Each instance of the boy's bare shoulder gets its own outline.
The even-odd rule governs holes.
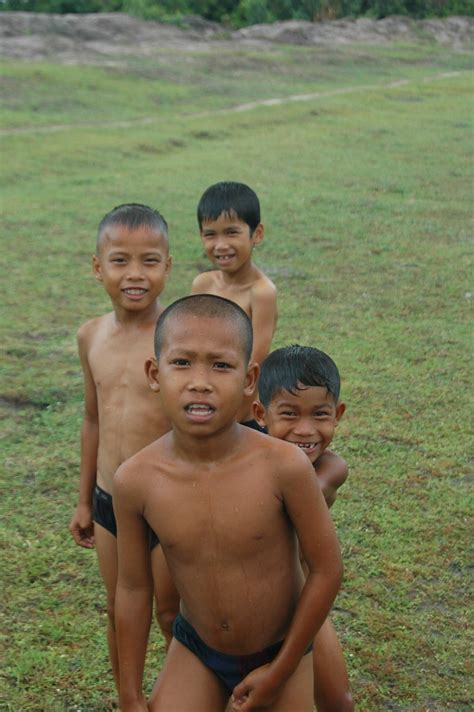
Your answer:
[[[123,462],[116,471],[114,477],[114,484],[119,483],[123,486],[127,486],[128,483],[139,482],[142,478],[142,474],[145,478],[151,470],[155,471],[160,468],[157,466],[164,457],[168,458],[168,449],[167,445],[169,433],[158,438],[148,445],[141,449]]]
[[[248,449],[255,447],[261,454],[266,461],[270,463],[271,467],[278,476],[289,477],[293,477],[300,473],[307,475],[309,472],[314,478],[313,468],[307,456],[297,447],[293,444],[277,438],[243,427],[248,431]]]
[[[217,270],[210,270],[201,273],[195,277],[192,283],[192,292],[195,293],[205,292],[212,285],[214,285],[216,278]]]
[[[80,345],[87,345],[94,337],[101,328],[111,319],[112,313],[107,313],[107,314],[91,319],[81,325],[77,333],[77,340]]]
[[[255,280],[252,285],[252,293],[255,298],[266,298],[276,300],[277,290],[275,285],[270,278],[265,275],[261,270],[257,270],[257,275]]]
[[[314,467],[316,474],[325,473],[326,471],[330,473],[333,484],[338,487],[344,483],[348,475],[348,464],[343,458],[332,451],[326,450],[318,459],[315,464]]]

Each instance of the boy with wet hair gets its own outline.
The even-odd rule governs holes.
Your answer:
[[[77,544],[87,548],[96,548],[100,571],[107,591],[108,644],[113,673],[118,689],[119,677],[114,618],[114,607],[117,576],[117,530],[112,501],[114,472],[123,461],[170,429],[170,424],[159,402],[149,389],[144,369],[145,360],[153,353],[153,338],[156,321],[163,309],[158,300],[171,267],[167,223],[160,213],[145,205],[130,203],[117,206],[103,218],[98,229],[96,253],[93,257],[93,271],[97,280],[102,283],[112,302],[113,311],[82,324],[78,332],[78,348],[84,376],[85,410],[81,436],[81,459],[79,501],[68,527]],[[156,582],[157,616],[165,636],[171,638],[172,621],[177,612],[178,600],[171,583],[157,538],[150,532],[150,545]]]
[[[229,299],[237,303],[251,319],[254,336],[254,344],[251,361],[260,364],[270,351],[271,343],[277,319],[276,288],[272,281],[252,263],[253,249],[263,241],[264,229],[260,216],[260,205],[257,195],[248,185],[236,182],[219,182],[209,187],[201,197],[196,211],[204,252],[216,269],[199,274],[192,283],[192,294],[209,293]],[[252,413],[252,404],[255,394],[251,394],[242,404],[237,417],[240,422],[258,429]]]
[[[312,685],[311,642],[329,611],[341,582],[342,566],[335,530],[309,460],[298,448],[237,424],[235,417],[244,394],[253,393],[259,366],[249,361],[252,351],[252,323],[236,303],[211,294],[188,296],[167,307],[159,319],[155,338],[156,358],[146,362],[150,387],[161,395],[163,408],[172,425],[171,431],[129,459],[118,470],[114,479],[114,503],[118,524],[119,567],[116,614],[121,677],[121,705],[123,712],[210,712],[246,712],[263,708],[277,712],[312,712]],[[181,600],[180,612],[174,624],[174,637],[147,707],[141,685],[152,604],[152,575],[149,563],[147,530],[156,531]],[[300,567],[296,534],[309,569],[306,580]]]
[[[254,404],[255,417],[261,426],[266,428],[269,435],[294,444],[307,456],[314,468],[328,507],[332,506],[336,498],[338,489],[346,480],[348,473],[347,463],[340,457],[327,449],[331,442],[337,425],[345,410],[345,404],[339,400],[340,392],[340,377],[336,364],[327,354],[315,348],[294,345],[275,350],[263,361],[259,383],[259,402]],[[314,699],[318,712],[350,712],[354,709],[347,671],[341,647],[334,627],[328,617],[314,639],[313,654],[314,686]]]

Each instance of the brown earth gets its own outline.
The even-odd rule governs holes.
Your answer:
[[[0,50],[4,58],[32,60],[52,60],[67,64],[115,64],[127,55],[151,56],[158,51],[173,48],[192,51],[210,48],[244,46],[270,49],[276,43],[325,46],[352,43],[385,43],[395,40],[433,42],[463,51],[473,50],[474,17],[455,17],[417,21],[404,17],[391,17],[380,20],[373,20],[365,18],[340,20],[316,23],[297,21],[280,22],[269,25],[256,25],[232,32],[215,23],[207,22],[199,18],[188,18],[186,29],[150,21],[144,21],[119,13],[58,15],[20,12],[1,12],[0,17]]]

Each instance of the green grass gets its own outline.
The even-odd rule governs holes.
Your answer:
[[[83,321],[110,308],[89,270],[96,226],[102,215],[119,202],[136,200],[156,205],[170,221],[174,267],[162,301],[166,303],[189,292],[192,278],[205,263],[196,233],[195,206],[205,186],[222,179],[245,180],[260,195],[267,236],[255,259],[278,285],[280,317],[274,347],[296,341],[319,346],[334,356],[341,370],[348,410],[337,432],[335,447],[349,461],[351,474],[333,511],[344,552],[346,578],[333,615],[345,649],[358,710],[434,711],[471,709],[468,688],[468,522],[472,477],[466,452],[469,432],[469,321],[472,310],[472,84],[466,71],[472,63],[468,55],[424,44],[318,49],[277,47],[271,51],[168,53],[153,61],[127,57],[120,68],[4,63],[4,128],[35,128],[64,122],[73,128],[52,133],[27,132],[1,135],[4,233],[3,382],[0,404],[5,436],[0,567],[3,579],[2,643],[4,650],[2,709],[18,712],[111,710],[114,693],[105,643],[105,598],[93,553],[75,547],[67,530],[77,491],[82,394],[80,369],[75,349],[75,331]],[[358,86],[359,91],[238,113],[212,113],[247,101]],[[145,679],[148,689],[163,659],[163,643],[154,631]],[[110,122],[152,117],[152,123],[121,128],[106,126]],[[410,82],[395,89],[384,86],[400,78]],[[435,79],[439,73],[452,71],[460,75]]]

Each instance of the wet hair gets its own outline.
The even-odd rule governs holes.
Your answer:
[[[197,217],[200,230],[204,221],[212,221],[218,219],[222,213],[231,219],[235,217],[249,225],[252,234],[260,222],[260,204],[256,194],[248,185],[237,182],[219,182],[209,187],[202,195],[197,208]]]
[[[275,350],[262,362],[258,388],[260,401],[266,409],[275,396],[283,390],[287,391],[295,395],[297,391],[305,387],[324,387],[333,397],[337,404],[340,392],[340,377],[338,369],[333,360],[325,353],[316,348],[303,346],[295,344]]]
[[[166,332],[166,324],[170,319],[191,316],[224,319],[231,323],[235,327],[236,339],[240,339],[245,358],[245,365],[248,365],[252,351],[253,343],[253,333],[251,321],[243,309],[234,302],[218,296],[206,294],[199,294],[184,297],[174,302],[163,311],[157,322],[154,339],[156,359],[159,359]]]
[[[115,207],[108,213],[104,216],[99,224],[98,229],[96,248],[96,254],[100,252],[101,239],[106,228],[113,225],[117,225],[124,226],[132,230],[145,226],[155,231],[163,236],[168,245],[168,226],[164,217],[156,210],[148,206],[137,203],[127,203]]]

